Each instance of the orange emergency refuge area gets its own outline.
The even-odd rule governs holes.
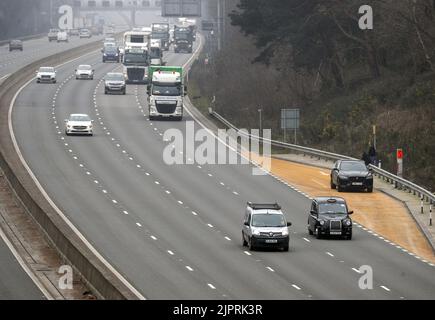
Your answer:
[[[357,222],[387,239],[396,243],[413,253],[431,262],[435,262],[435,256],[430,245],[411,216],[406,207],[402,203],[387,195],[374,189],[373,193],[347,192],[340,192],[330,189],[330,172],[329,170],[278,159],[271,158],[271,172],[295,187],[313,197],[318,196],[339,196],[345,198],[350,209],[354,211],[352,219]],[[260,164],[262,163],[262,158],[257,155],[251,154],[251,159]]]

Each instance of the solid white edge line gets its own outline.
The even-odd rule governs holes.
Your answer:
[[[0,78],[0,82],[1,81],[5,79],[11,75],[10,73],[8,74],[7,74]]]
[[[1,228],[0,229],[0,236],[7,246],[17,261],[26,273],[31,279],[38,288],[44,295],[48,300],[55,300],[52,296],[48,291],[41,283],[37,277],[24,261],[20,255],[18,253]]]
[[[9,107],[8,116],[8,124],[9,130],[14,147],[23,165],[26,169],[32,179],[37,186],[39,190],[56,212],[88,248],[111,272],[140,300],[146,300],[146,298],[122,276],[88,241],[83,235],[56,205],[46,192],[26,162],[17,143],[12,124],[12,113],[15,102],[18,96],[22,91],[26,87],[36,78],[34,77],[20,87],[14,96]],[[100,51],[99,49],[98,49],[56,66],[54,67],[57,68],[82,58]]]

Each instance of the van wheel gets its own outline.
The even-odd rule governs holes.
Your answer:
[[[255,249],[254,244],[253,246],[251,238],[249,238],[248,247],[250,251],[254,251]]]
[[[286,252],[290,251],[289,250],[289,245],[287,245],[283,247],[283,251]]]
[[[319,230],[319,228],[317,228],[316,231],[316,239],[321,239],[321,234]]]

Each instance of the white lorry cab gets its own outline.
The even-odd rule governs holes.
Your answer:
[[[184,97],[187,93],[187,89],[184,85],[183,80],[183,67],[167,66],[150,66],[148,73],[150,77],[150,82],[147,87],[149,111],[149,117],[151,121],[157,118],[173,118],[178,120],[182,120],[183,112]]]
[[[150,36],[148,32],[138,31],[129,31],[124,34],[123,43],[124,50],[123,57],[123,72],[127,83],[148,83],[148,76],[149,56],[149,48]]]
[[[149,54],[150,56],[150,65],[155,66],[160,66],[164,65],[163,60],[163,54],[161,46],[161,40],[159,39],[151,39],[150,42]]]

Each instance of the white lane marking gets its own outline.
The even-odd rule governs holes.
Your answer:
[[[157,185],[161,184],[157,181],[155,181],[155,184]]]
[[[357,273],[361,273],[359,269],[353,268],[351,269]]]
[[[139,227],[141,227],[143,226],[139,223],[137,223],[135,224]]]
[[[298,290],[301,290],[301,288],[295,284],[292,284],[292,287]]]
[[[245,251],[243,252],[247,255],[250,256],[253,254],[249,253],[251,252]]]
[[[182,205],[183,205],[183,202],[182,201],[178,201],[179,204]]]
[[[212,228],[213,228],[213,225],[212,224],[208,224],[209,227]]]
[[[332,253],[328,252],[326,252],[326,254],[332,257],[334,257],[334,255]]]
[[[193,270],[194,272],[193,268],[192,268],[189,266],[185,266],[186,268],[187,269],[192,272]]]
[[[234,195],[239,195],[238,192],[234,191],[233,192]]]
[[[272,268],[268,266],[266,267],[269,271],[274,272],[276,271]]]
[[[322,171],[319,171],[320,174],[325,176],[329,176],[329,174]]]
[[[107,190],[103,189],[102,192],[106,194],[107,194]]]
[[[114,199],[112,199],[112,202],[115,204],[119,203]]]
[[[10,74],[6,74],[8,75],[4,75],[4,76],[0,78],[0,82],[1,81],[7,78]],[[32,80],[33,80],[33,79],[32,78]]]
[[[152,235],[153,236],[150,236],[151,239],[156,240],[158,239],[156,237]]]
[[[305,242],[310,242],[310,240],[304,237],[303,236],[303,240],[307,241]]]
[[[36,275],[33,272],[27,265],[22,258],[18,253],[4,233],[2,229],[0,227],[0,237],[5,243],[15,258],[23,269],[35,284],[48,300],[54,300],[54,299],[51,295],[46,289],[40,282]]]
[[[380,285],[380,287],[389,292],[392,291],[390,289],[382,285],[381,287]]]
[[[208,282],[208,286],[212,289],[215,290],[216,288],[216,287],[209,283]]]
[[[128,212],[128,211],[123,210],[125,211],[122,212],[126,215],[130,214]]]
[[[231,238],[230,238],[226,236],[225,237],[226,240],[231,241]]]
[[[170,255],[174,255],[174,254],[171,250],[167,250],[167,251]]]
[[[195,216],[199,215],[194,211],[192,211],[192,214]]]

